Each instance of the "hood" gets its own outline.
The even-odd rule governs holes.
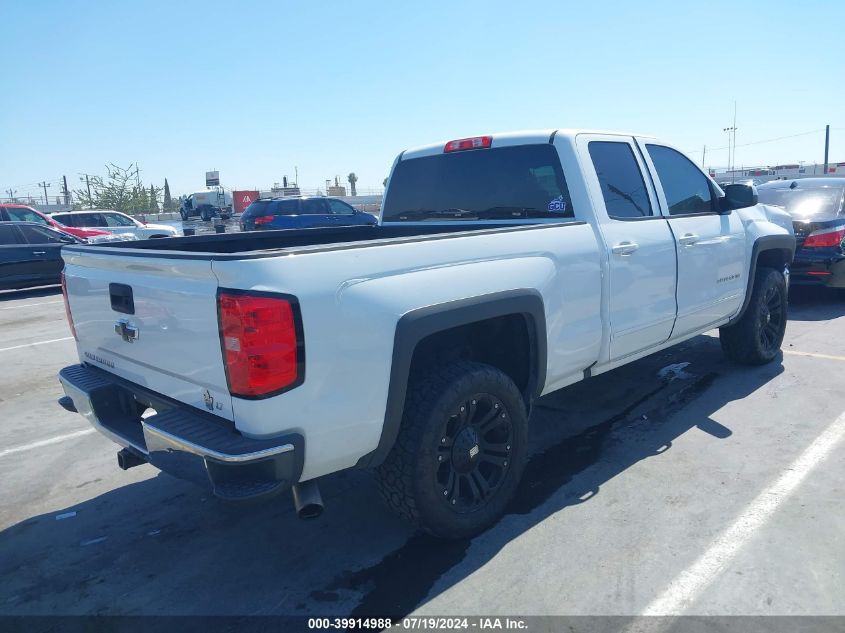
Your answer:
[[[173,227],[168,225],[148,223],[143,226],[148,229],[161,230],[167,232],[178,233],[177,229]]]

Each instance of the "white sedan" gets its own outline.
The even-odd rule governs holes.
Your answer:
[[[70,212],[55,213],[50,216],[57,221],[68,226],[82,228],[97,228],[117,234],[131,234],[140,239],[170,237],[179,235],[179,231],[172,226],[160,224],[143,223],[123,213],[110,210],[90,210]]]

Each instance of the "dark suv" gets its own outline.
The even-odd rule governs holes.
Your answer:
[[[358,211],[348,204],[336,198],[324,197],[287,197],[285,198],[259,199],[249,205],[240,217],[240,227],[243,231],[267,229],[288,229],[333,226],[366,225],[376,225],[377,219],[369,213]]]

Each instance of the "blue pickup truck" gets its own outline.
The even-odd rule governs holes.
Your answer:
[[[373,225],[377,223],[375,216],[365,212],[358,211],[348,204],[338,199],[329,197],[286,197],[284,198],[260,199],[249,205],[240,218],[240,227],[242,231],[269,229],[287,229],[334,226]]]

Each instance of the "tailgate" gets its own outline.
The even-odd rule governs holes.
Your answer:
[[[233,415],[220,346],[216,294],[218,284],[209,260],[124,255],[113,250],[99,253],[90,248],[64,251],[68,299],[78,339],[77,345],[81,361],[110,372],[168,397],[231,420]]]

